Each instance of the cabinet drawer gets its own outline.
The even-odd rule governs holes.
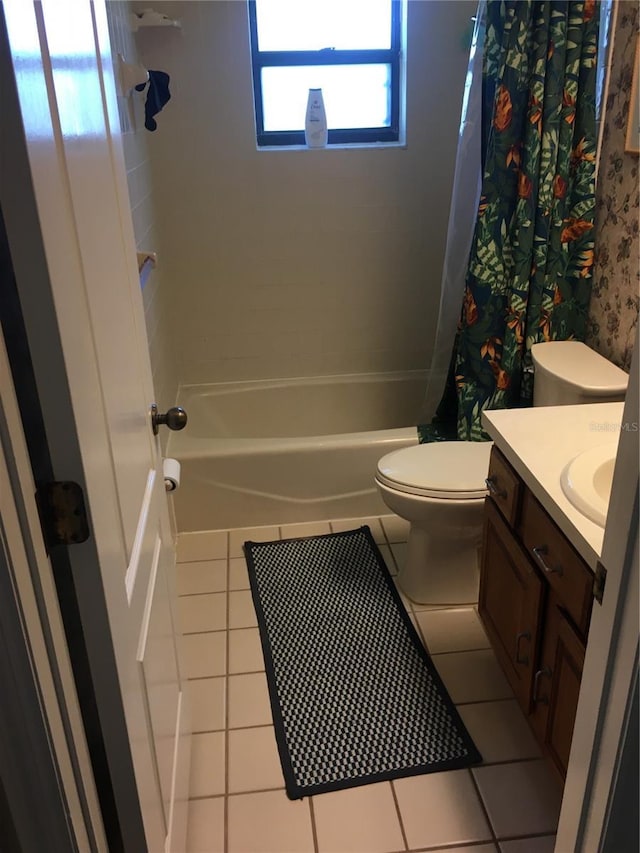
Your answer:
[[[556,593],[560,604],[570,616],[582,636],[586,636],[592,604],[593,575],[546,512],[528,490],[525,490],[522,506],[521,527],[521,535],[524,546],[536,565],[540,568],[549,583]]]
[[[490,459],[489,471],[486,483],[491,498],[509,524],[515,527],[518,512],[521,488],[521,482],[518,476],[495,446],[493,447]]]

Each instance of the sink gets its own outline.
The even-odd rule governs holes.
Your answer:
[[[566,466],[561,475],[561,484],[564,494],[575,508],[592,521],[602,527],[605,526],[613,477],[617,447],[617,441],[594,447],[581,453]]]

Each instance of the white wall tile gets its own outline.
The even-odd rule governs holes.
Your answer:
[[[143,293],[146,323],[156,400],[163,409],[174,404],[178,385],[178,367],[173,344],[173,330],[170,321],[171,311],[166,307],[175,299],[163,266],[164,251],[156,227],[157,209],[149,155],[150,134],[144,127],[144,112],[146,91],[118,97],[118,104],[130,204],[136,244],[139,251],[155,251],[159,257],[159,265],[147,281]],[[130,2],[108,2],[107,11],[113,57],[120,53],[127,62],[141,63],[137,41],[129,26]],[[166,436],[161,440],[166,444]]]
[[[277,151],[256,151],[246,4],[225,0],[214,3],[185,1],[163,3],[163,12],[181,18],[181,31],[141,32],[135,38],[145,65],[170,73],[172,98],[158,118],[158,128],[149,141],[155,203],[164,254],[163,286],[170,282],[180,378],[184,383],[420,368],[428,365],[438,308],[441,271],[462,94],[468,51],[463,39],[476,5],[472,0],[408,4],[407,148]],[[139,194],[138,173],[132,179]]]

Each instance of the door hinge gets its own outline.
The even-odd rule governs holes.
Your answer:
[[[49,548],[55,545],[68,545],[82,543],[88,539],[90,532],[83,491],[79,484],[72,481],[56,481],[43,484],[39,487],[36,495],[45,541]]]
[[[607,572],[606,568],[598,561],[597,564],[593,584],[593,596],[599,604],[602,604],[606,582]]]

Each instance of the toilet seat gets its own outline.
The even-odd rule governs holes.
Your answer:
[[[378,481],[389,488],[409,494],[445,500],[464,500],[485,498],[487,491],[485,482],[488,472],[492,442],[451,441],[422,444],[391,452],[379,460],[376,474]]]

